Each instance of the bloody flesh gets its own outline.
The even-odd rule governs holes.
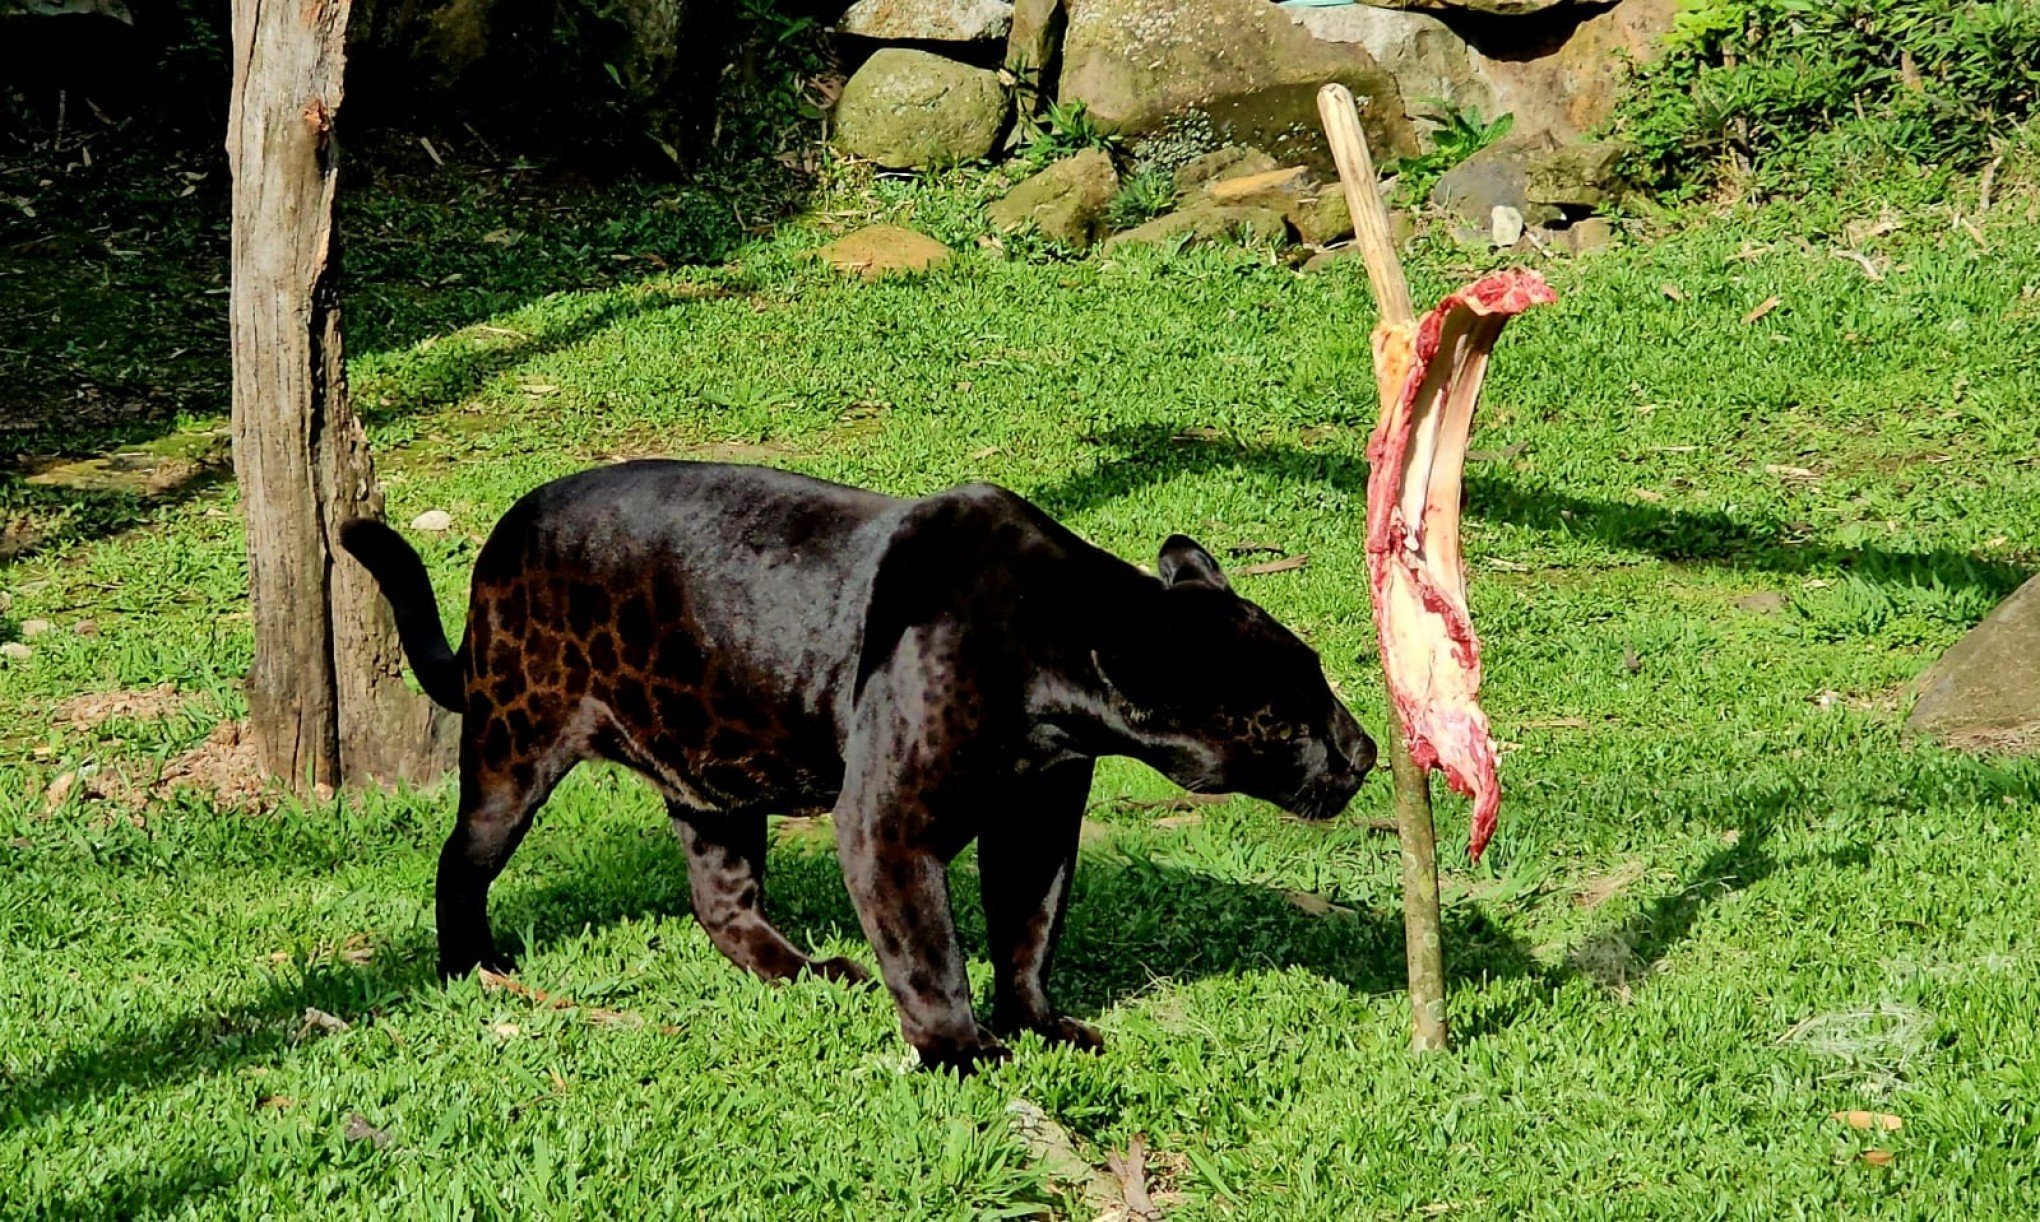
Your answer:
[[[1479,642],[1468,613],[1459,527],[1463,467],[1470,428],[1489,354],[1507,319],[1534,305],[1554,302],[1556,296],[1538,273],[1518,270],[1495,273],[1449,295],[1417,323],[1414,333],[1385,324],[1374,336],[1384,411],[1369,441],[1367,554],[1375,618],[1389,695],[1417,766],[1442,771],[1450,786],[1474,802],[1469,854],[1477,861],[1493,831],[1501,798],[1495,748],[1478,696],[1481,674]]]

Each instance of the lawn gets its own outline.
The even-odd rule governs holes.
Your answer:
[[[1331,825],[1302,825],[1247,799],[1194,805],[1135,764],[1103,768],[1055,985],[1110,1041],[1099,1058],[1022,1043],[1015,1062],[968,1081],[913,1072],[883,992],[760,984],[725,964],[687,916],[684,864],[650,789],[627,774],[584,767],[560,790],[496,889],[497,928],[520,953],[522,983],[573,1005],[431,977],[430,872],[452,812],[450,789],[235,807],[190,791],[141,809],[48,787],[84,765],[145,776],[245,710],[236,686],[250,654],[241,531],[231,482],[202,480],[154,501],[4,481],[0,501],[42,544],[0,570],[5,636],[52,621],[0,681],[0,1212],[84,1215],[986,1217],[1089,1212],[1016,1133],[1008,1107],[1031,1102],[1095,1165],[1143,1137],[1149,1186],[1172,1218],[2022,1216],[2040,1211],[2040,763],[1952,754],[1902,739],[1909,681],[2040,563],[2040,239],[2033,195],[1999,183],[1995,209],[1967,227],[1946,206],[1881,208],[1877,195],[1655,217],[1619,250],[1543,264],[1562,300],[1511,325],[1493,366],[1469,475],[1468,545],[1507,800],[1485,862],[1465,865],[1465,804],[1441,798],[1453,1052],[1409,1055],[1398,892],[1382,777]],[[1222,247],[1075,261],[981,245],[982,174],[925,185],[845,183],[801,220],[751,233],[691,195],[365,189],[349,213],[353,381],[399,523],[441,508],[453,529],[417,539],[450,613],[494,517],[540,480],[627,454],[760,460],[909,495],[985,478],[1023,492],[1094,541],[1137,562],[1181,529],[1237,564],[1301,554],[1308,565],[1235,583],[1308,638],[1371,731],[1384,715],[1361,569],[1371,303],[1357,260],[1301,276],[1265,252]],[[794,939],[869,962],[824,835],[789,823],[774,844],[771,902]],[[860,284],[805,257],[832,232],[879,217],[921,226],[960,252],[928,278]],[[96,441],[202,446],[218,424],[218,368],[202,393]],[[51,723],[60,699],[171,682],[178,696],[155,714]],[[1485,255],[1426,240],[1410,256],[1420,301],[1489,265]],[[194,239],[177,293],[203,292],[212,247]],[[1853,1109],[1900,1117],[1890,1133],[1830,1118]]]

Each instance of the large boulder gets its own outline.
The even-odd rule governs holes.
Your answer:
[[[1031,78],[1037,89],[1045,87],[1047,75],[1054,65],[1059,53],[1067,16],[1062,0],[1015,0],[1004,65],[1007,70],[1022,78]]]
[[[843,33],[868,38],[898,41],[984,41],[1005,38],[1013,22],[1015,7],[1006,0],[858,0],[842,15],[837,28]]]
[[[1362,110],[1367,137],[1378,159],[1414,153],[1417,144],[1396,81],[1362,45],[1319,40],[1291,16],[1291,11],[1261,0],[1068,0],[1069,22],[1064,42],[1060,94],[1064,101],[1081,101],[1102,127],[1125,134],[1143,134],[1193,114],[1207,119],[1218,141],[1257,145],[1285,163],[1329,164],[1316,109],[1316,91],[1327,82],[1342,83],[1366,101]]]
[[[871,56],[845,84],[835,110],[835,143],[843,150],[893,169],[922,169],[984,158],[992,151],[1006,119],[1007,100],[996,73],[961,64],[924,51],[888,47]]]
[[[1949,650],[1925,674],[1919,682],[1920,695],[1906,723],[1908,732],[1962,748],[2027,752],[2040,749],[2040,575],[2030,579]]]
[[[1410,10],[1509,17],[1526,16],[1566,7],[1581,9],[1597,7],[1606,0],[1363,0],[1367,4],[1387,9]]]
[[[1532,202],[1581,209],[1599,208],[1618,199],[1624,189],[1619,166],[1627,150],[1622,145],[1606,142],[1587,142],[1562,146],[1533,160],[1527,169],[1526,195]]]
[[[1516,133],[1572,140],[1609,120],[1633,63],[1649,62],[1674,21],[1677,0],[1616,0],[1611,4],[1512,2],[1508,0],[1372,0],[1365,4],[1280,9],[1319,42],[1361,46],[1397,80],[1413,111],[1433,97],[1486,118],[1513,113]],[[1505,16],[1535,11],[1543,14],[1524,20],[1444,21],[1435,14],[1455,10]]]
[[[1494,209],[1499,207],[1514,210],[1529,224],[1544,225],[1561,218],[1562,211],[1554,205],[1532,201],[1527,188],[1532,167],[1551,155],[1556,146],[1550,135],[1511,136],[1487,147],[1444,174],[1432,189],[1430,200],[1467,225],[1485,230],[1491,226]]]
[[[1085,249],[1100,235],[1105,215],[1119,189],[1119,178],[1109,155],[1100,149],[1087,149],[1052,165],[1021,183],[987,210],[988,218],[995,227],[1005,232],[1031,225],[1051,240],[1073,249]]]

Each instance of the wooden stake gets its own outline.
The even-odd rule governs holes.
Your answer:
[[[1347,197],[1358,243],[1382,317],[1372,336],[1381,411],[1391,411],[1414,359],[1415,313],[1353,97],[1343,85],[1324,85],[1318,97],[1320,115]],[[1397,716],[1391,709],[1385,730],[1393,779],[1404,900],[1407,976],[1413,1023],[1412,1049],[1420,1053],[1449,1047],[1434,825],[1428,774],[1412,759]]]

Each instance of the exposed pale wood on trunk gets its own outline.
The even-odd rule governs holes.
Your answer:
[[[380,516],[383,500],[345,381],[333,216],[337,168],[332,126],[343,96],[344,42],[352,0],[233,0],[234,78],[227,148],[233,174],[230,330],[233,367],[233,450],[246,522],[256,650],[247,688],[253,734],[266,768],[296,789],[316,792],[356,781],[426,780],[444,770],[451,757],[452,721],[401,682],[393,622],[366,574],[333,547],[337,525],[352,515]]]

